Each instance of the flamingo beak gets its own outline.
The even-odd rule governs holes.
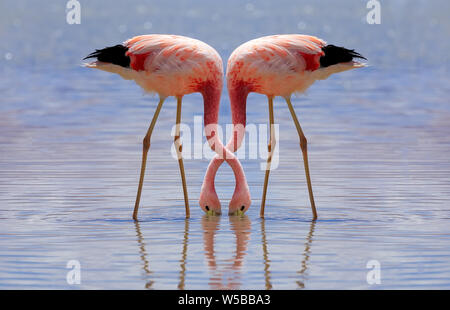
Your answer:
[[[244,215],[244,211],[242,211],[240,209],[236,210],[237,211],[231,213],[230,211],[229,215],[240,216]]]
[[[210,216],[220,215],[220,212],[216,212],[215,210],[209,210],[205,213]]]

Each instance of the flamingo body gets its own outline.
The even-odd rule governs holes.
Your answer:
[[[248,93],[253,92],[266,95],[269,100],[269,116],[271,128],[270,141],[268,145],[269,154],[267,164],[260,215],[264,217],[264,210],[267,187],[273,151],[276,143],[273,131],[274,120],[273,109],[273,98],[278,95],[285,98],[294,121],[300,140],[300,145],[303,156],[310,200],[313,213],[313,219],[317,218],[310,177],[307,153],[307,141],[295,114],[290,98],[293,93],[302,93],[316,81],[328,78],[331,74],[365,66],[364,64],[354,61],[353,58],[365,58],[352,50],[332,45],[327,45],[325,41],[313,36],[294,34],[287,34],[262,37],[246,42],[234,50],[228,61],[226,77],[230,100],[234,133],[227,144],[227,148],[234,152],[240,147],[245,134],[247,99]],[[231,214],[240,210],[245,212],[249,206],[239,209],[240,201],[250,201],[249,192],[245,191],[236,191],[229,206]],[[215,156],[208,167],[207,174],[213,179],[223,160]]]
[[[351,62],[337,64],[333,67],[321,67],[321,57],[326,55],[322,48],[326,47],[326,42],[314,36],[294,34],[276,35],[263,37],[246,42],[234,50],[228,61],[227,78],[228,87],[233,89],[245,87],[247,92],[254,92],[271,96],[289,96],[295,92],[303,92],[317,80],[326,78],[333,73],[344,71],[361,66],[361,63]]]
[[[120,44],[95,51],[85,58],[96,58],[98,59],[84,66],[118,74],[124,79],[133,80],[147,92],[159,94],[160,100],[151,123],[143,141],[143,154],[140,179],[133,217],[137,220],[137,215],[146,165],[147,154],[150,147],[150,138],[160,110],[166,97],[173,96],[177,97],[177,107],[176,130],[174,142],[178,157],[183,188],[186,210],[186,216],[189,217],[189,205],[181,149],[180,135],[181,101],[183,96],[191,93],[198,92],[202,94],[204,101],[204,119],[206,136],[211,147],[216,153],[227,160],[234,172],[238,184],[246,182],[242,167],[234,154],[226,149],[216,133],[220,100],[223,84],[223,68],[221,56],[211,47],[205,43],[198,40],[182,36],[153,34],[136,36]],[[207,190],[203,194],[204,202],[201,206],[205,212],[220,214],[220,204],[215,193],[210,196]]]
[[[209,89],[216,88],[222,90],[223,68],[221,57],[212,47],[201,41],[183,36],[169,35],[140,35],[125,41],[122,45],[129,60],[129,67],[99,60],[85,66],[110,72],[117,73],[126,79],[132,79],[146,91],[156,93],[163,97],[174,96],[181,96],[197,92],[203,93],[205,88]]]

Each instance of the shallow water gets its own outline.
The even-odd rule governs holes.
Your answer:
[[[383,4],[382,25],[366,25],[366,3],[344,2],[336,8],[331,0],[298,5],[290,2],[266,2],[219,4],[200,0],[195,8],[186,1],[149,5],[142,1],[113,2],[110,8],[103,8],[100,3],[82,3],[82,25],[66,25],[64,5],[3,1],[0,7],[0,131],[0,288],[124,289],[383,289],[450,288],[450,128],[448,40],[450,25],[445,13],[450,5],[443,1],[419,1],[414,5],[401,1]],[[82,58],[94,49],[113,44],[139,33],[175,33],[197,37],[217,48],[225,62],[234,48],[249,39],[272,33],[311,33],[336,44],[355,48],[370,60],[370,67],[340,74],[312,86],[306,95],[292,100],[309,143],[309,160],[319,219],[312,222],[298,138],[285,103],[278,97],[275,102],[275,119],[280,125],[279,166],[271,172],[265,219],[258,218],[264,171],[259,169],[263,159],[242,159],[253,199],[253,205],[244,217],[207,217],[196,204],[208,159],[185,159],[192,218],[185,220],[183,197],[177,162],[171,156],[171,131],[175,116],[175,101],[171,97],[164,105],[153,136],[138,223],[131,220],[140,166],[141,142],[158,100],[145,94],[135,85],[116,76],[79,67]],[[249,96],[248,123],[259,125],[268,122],[267,99],[253,93]],[[215,184],[225,210],[234,188],[232,169],[223,165]],[[184,97],[182,121],[193,128],[194,117],[202,114],[201,96],[195,94]],[[79,260],[81,267],[81,285],[69,285],[66,280],[69,260]],[[377,260],[380,265],[381,283],[372,285],[367,283],[367,262]],[[228,95],[224,91],[220,121],[224,126],[230,119]]]

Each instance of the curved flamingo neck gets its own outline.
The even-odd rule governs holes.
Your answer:
[[[214,166],[210,171],[209,167],[206,175],[205,176],[204,185],[209,189],[214,189],[214,177],[221,163],[225,160],[231,167],[234,173],[236,181],[236,190],[247,184],[242,166],[234,153],[224,146],[218,135],[218,123],[217,125],[219,111],[221,87],[211,82],[205,84],[201,92],[204,99],[204,117],[205,133],[210,146],[217,154],[209,164]]]
[[[224,160],[218,153],[213,158],[208,166],[207,171],[205,175],[203,187],[207,190],[215,192],[215,177],[219,168]],[[230,159],[226,160],[231,167],[234,173],[236,185],[235,186],[235,191],[239,191],[243,189],[247,188],[247,183],[243,168],[236,156],[235,157]]]
[[[235,152],[240,146],[245,135],[246,115],[246,102],[249,91],[247,86],[241,83],[234,87],[229,88],[229,94],[231,106],[233,128],[233,132],[232,136],[228,142],[226,148],[223,148],[222,142],[217,138],[215,139],[214,135],[208,135],[217,128],[211,120],[212,119],[217,121],[213,114],[207,114],[205,110],[205,130],[209,142],[212,148],[216,151],[217,155],[212,159],[207,169],[203,185],[204,189],[215,193],[215,177],[219,168],[225,159],[233,170],[235,177],[235,193],[239,192],[248,191],[248,187],[244,171],[239,161],[233,152]],[[206,101],[206,95],[205,98],[205,109],[207,108]],[[219,149],[217,149],[215,140],[217,141]]]

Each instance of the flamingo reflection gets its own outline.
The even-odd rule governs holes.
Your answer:
[[[186,263],[188,245],[189,227],[189,219],[186,218],[185,221],[184,233],[183,242],[182,253],[180,263],[180,281],[179,279],[178,289],[183,290],[184,290],[185,286]]]
[[[154,282],[151,278],[153,273],[150,269],[149,262],[147,258],[148,254],[145,248],[145,242],[140,228],[139,221],[134,221],[135,226],[137,239],[139,247],[140,258],[142,262],[142,268],[144,272],[145,282],[145,289],[151,289]],[[188,244],[189,228],[189,219],[185,219],[184,233],[182,250],[180,262],[180,273],[179,280],[178,289],[184,290],[185,284],[186,264]]]
[[[217,230],[218,231],[221,217],[213,216],[212,217],[205,215],[202,219],[202,225],[204,232],[204,249],[211,275],[209,284],[212,289],[239,289],[241,285],[240,271],[247,251],[248,242],[250,238],[251,223],[247,215],[239,216],[229,216],[232,231],[234,232],[236,240],[236,248],[233,259],[226,260],[226,263],[218,266],[215,254],[214,241]]]
[[[229,217],[231,228],[235,236],[235,249],[233,257],[224,261],[216,258],[215,243],[216,234],[220,227],[220,223],[221,217],[204,215],[201,222],[203,233],[204,252],[211,276],[210,275],[209,285],[211,289],[240,289],[242,285],[241,273],[243,264],[247,251],[251,233],[251,222],[247,215]],[[154,284],[153,271],[151,271],[144,239],[140,229],[139,222],[134,221],[139,249],[139,253],[142,263],[145,285],[145,289],[152,289]],[[295,282],[299,288],[304,288],[307,277],[307,273],[308,265],[311,253],[311,248],[316,222],[312,221],[304,244],[304,248],[300,265],[300,270],[296,272],[301,278]],[[264,270],[264,285],[266,290],[270,290],[273,286],[271,277],[269,251],[269,243],[266,235],[265,218],[260,219],[262,255]],[[181,290],[185,290],[185,281],[187,269],[187,258],[189,239],[189,219],[185,219],[184,230],[184,235],[181,249],[179,273],[179,279],[177,288]]]
[[[263,255],[264,269],[265,283],[265,287],[267,290],[272,289],[272,285],[270,279],[270,261],[268,255],[268,250],[266,234],[265,229],[265,219],[261,217],[261,229],[262,243]]]
[[[305,243],[305,248],[303,252],[303,258],[301,264],[301,269],[296,273],[300,275],[300,276],[302,280],[300,280],[296,281],[297,284],[299,288],[304,288],[305,284],[308,266],[308,262],[311,254],[311,247],[316,221],[311,221],[310,227]]]
[[[153,272],[151,271],[149,267],[149,263],[147,259],[147,253],[145,249],[145,244],[144,239],[142,235],[138,221],[134,221],[135,225],[136,233],[139,246],[140,258],[143,264],[142,268],[144,272],[145,282],[145,288],[150,289],[154,283],[154,281],[150,280],[151,276]]]

